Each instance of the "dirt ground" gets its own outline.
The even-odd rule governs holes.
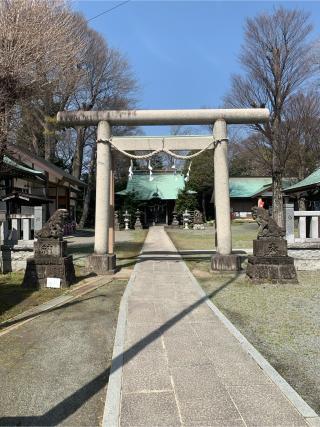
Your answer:
[[[56,425],[81,426],[97,426],[101,423],[112,355],[119,305],[127,280],[115,280],[94,291],[61,307],[57,307],[10,332],[0,337],[0,376],[1,380],[0,399],[0,426],[45,426]]]
[[[0,274],[0,323],[5,321],[29,309],[67,292],[69,289],[49,289],[47,288],[38,290],[32,289],[25,289],[21,287],[24,275],[23,271],[4,274]],[[118,273],[117,277],[122,278],[128,278],[136,261],[137,256],[141,250],[147,231],[143,230],[137,231],[133,230],[116,232],[116,239],[115,250],[117,257],[117,266],[121,268],[121,272]],[[93,252],[94,236],[94,230],[87,229],[77,231],[74,236],[67,236],[66,239],[68,243],[68,252],[73,255],[76,273],[77,283],[89,276],[85,269],[85,262],[89,254]]]

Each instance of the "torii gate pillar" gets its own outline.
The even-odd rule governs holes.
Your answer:
[[[227,144],[227,124],[245,124],[264,123],[269,120],[269,110],[262,108],[253,109],[211,109],[189,110],[147,110],[101,111],[76,111],[58,112],[57,121],[67,126],[80,125],[98,126],[97,160],[95,246],[94,254],[89,258],[90,267],[98,274],[112,273],[115,268],[115,256],[113,252],[112,206],[113,190],[111,183],[111,149],[110,144],[111,126],[168,125],[210,125],[214,122],[214,137],[218,142],[215,150],[214,159],[216,223],[217,229],[217,254],[212,257],[211,266],[213,270],[240,270],[240,257],[232,253],[231,244],[230,202],[229,198]],[[173,150],[186,149],[192,150],[204,148],[202,142],[198,140],[182,145],[173,141],[169,148]],[[144,143],[139,143],[139,150],[150,150],[151,141]],[[126,150],[138,149],[131,142]],[[159,149],[159,141],[153,141],[155,149]]]
[[[228,162],[227,124],[225,120],[221,119],[214,122],[213,133],[215,140],[219,141],[215,149],[214,156],[214,198],[216,223],[217,245],[217,253],[212,256],[211,263],[212,270],[225,271],[235,270],[236,271],[241,269],[241,259],[238,255],[232,254],[231,220],[230,215],[229,179]]]
[[[113,179],[112,166],[111,149],[109,140],[111,136],[111,125],[106,121],[99,121],[97,131],[97,153],[96,176],[96,198],[95,221],[95,229],[94,252],[89,258],[89,268],[98,274],[114,273],[116,268],[116,256],[113,252],[113,242],[109,240],[114,238],[111,232],[110,234],[109,228],[112,224],[113,218],[111,218],[113,201],[111,199],[112,195],[110,190],[113,183],[110,181]],[[112,251],[110,254],[110,247]]]

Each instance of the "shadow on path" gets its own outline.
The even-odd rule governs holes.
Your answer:
[[[21,322],[32,318],[40,315],[49,313],[66,308],[70,306],[78,304],[91,299],[100,298],[106,298],[106,297],[102,295],[98,295],[96,296],[85,298],[80,299],[82,300],[73,300],[69,302],[63,303],[61,305],[45,310],[41,312],[36,312],[26,316],[20,318],[15,320],[3,322],[0,326],[0,330]]]
[[[110,373],[111,365],[108,368],[88,383],[75,392],[41,416],[30,416],[4,417],[0,418],[0,426],[51,426],[56,425],[62,422],[75,412],[89,399],[107,385]],[[117,370],[136,356],[141,351],[149,345],[161,335],[172,327],[191,312],[209,299],[213,297],[237,279],[240,273],[236,273],[234,277],[231,278],[217,289],[209,294],[199,299],[191,305],[170,319],[136,343],[127,350],[115,358],[111,363]]]

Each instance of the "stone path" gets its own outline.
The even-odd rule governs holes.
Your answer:
[[[109,387],[104,425],[110,427],[114,425],[112,418],[119,407],[120,426],[252,426],[300,426],[307,425],[306,421],[247,352],[240,343],[208,306],[191,279],[185,264],[176,256],[162,256],[161,252],[176,250],[162,227],[151,227],[144,245],[141,262],[136,265],[127,298],[127,320],[125,330],[123,351],[121,356],[122,366],[117,356],[115,371],[122,371],[121,391],[110,383]]]

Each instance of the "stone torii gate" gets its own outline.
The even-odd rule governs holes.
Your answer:
[[[116,267],[116,258],[114,252],[114,198],[113,167],[111,146],[123,151],[184,150],[193,150],[214,149],[214,185],[216,220],[217,244],[217,254],[212,257],[212,268],[218,270],[234,270],[239,269],[240,265],[238,257],[232,254],[230,210],[228,162],[227,149],[227,124],[251,124],[267,122],[269,118],[269,110],[262,108],[252,109],[205,109],[183,110],[135,110],[113,111],[81,111],[59,112],[57,116],[57,122],[64,126],[97,125],[96,203],[94,252],[89,258],[89,263],[92,270],[99,274],[112,273]],[[151,125],[213,125],[213,136],[127,137],[112,137],[112,127],[117,125],[128,126]]]

